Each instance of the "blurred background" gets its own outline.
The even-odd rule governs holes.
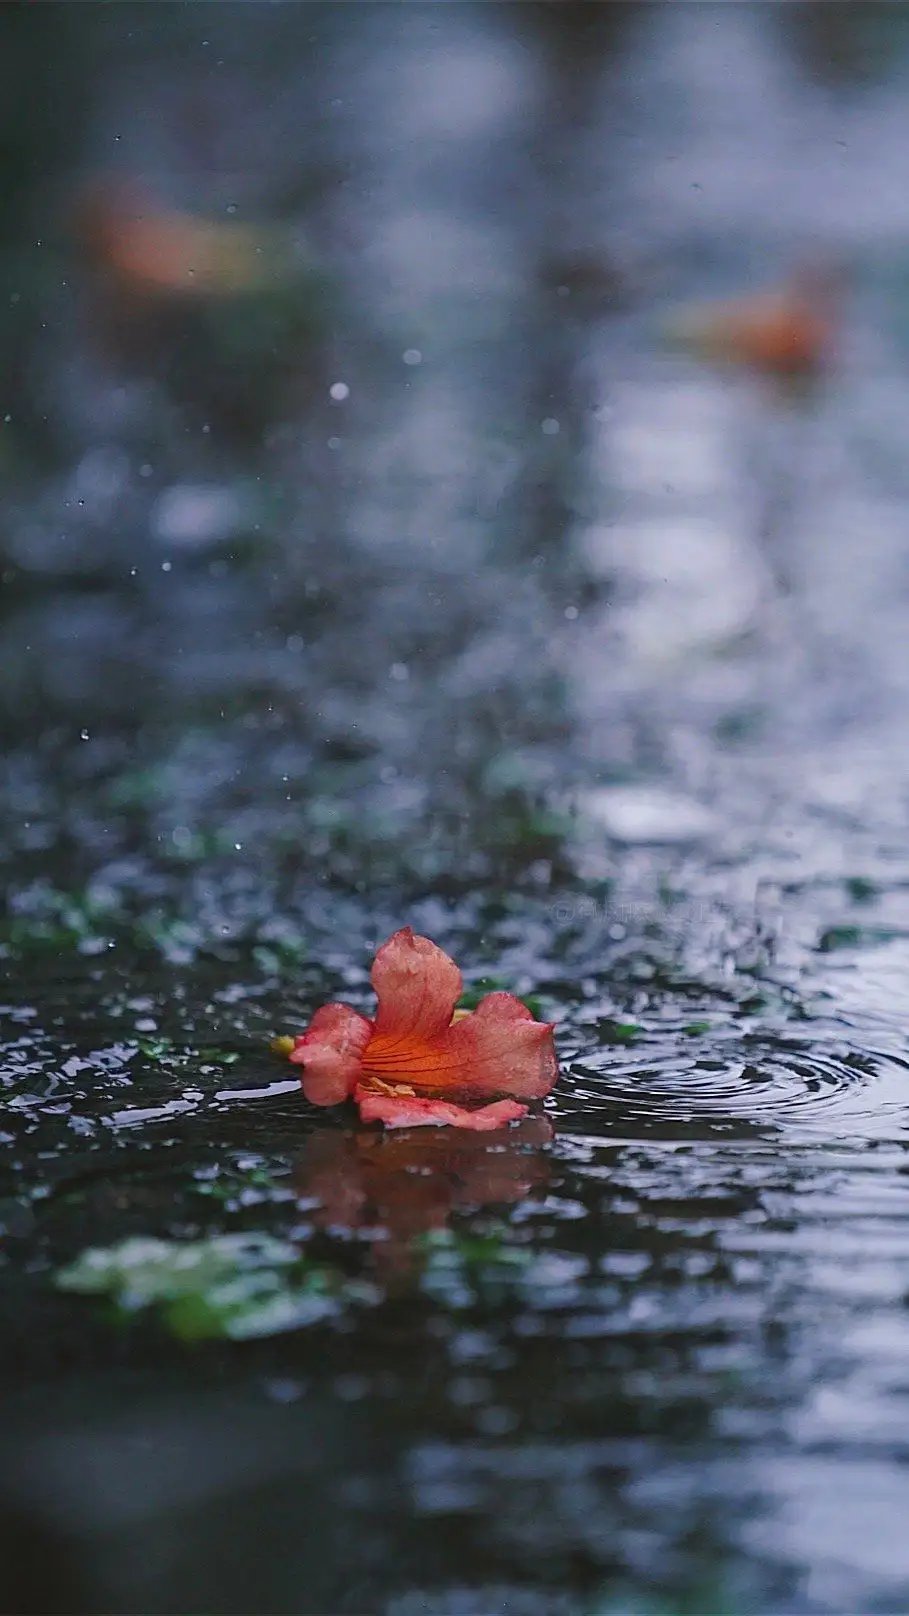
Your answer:
[[[668,1612],[893,1610],[909,1597],[904,1456],[909,862],[906,855],[909,550],[909,11],[892,4],[171,4],[6,5],[0,23],[0,618],[6,1051],[2,1212],[10,1491],[7,1609]],[[496,1170],[420,1148],[380,1170],[362,1139],[298,1149],[314,1121],[283,1093],[266,1045],[332,991],[363,993],[370,948],[406,920],[456,949],[469,977],[534,993],[560,1022],[566,1077],[549,1135],[518,1138]],[[361,1211],[314,1221],[378,1287],[376,1312],[251,1346],[176,1347],[152,1333],[111,1333],[49,1282],[87,1244],[256,1229],[302,1240],[312,1205],[336,1206],[339,1183]],[[452,1227],[517,1240],[539,1281],[492,1297],[450,1269],[405,1296],[411,1239]],[[429,1199],[401,1207],[398,1185],[420,1179]]]
[[[265,834],[370,853],[480,870],[548,835],[543,805],[569,810],[593,781],[648,778],[699,793],[712,789],[724,740],[762,733],[799,757],[858,716],[864,730],[905,698],[906,666],[896,623],[906,584],[901,522],[907,275],[903,186],[897,158],[906,122],[904,16],[889,8],[548,6],[234,8],[10,9],[4,25],[3,570],[6,723],[70,804],[77,778],[124,795],[133,776],[169,767],[164,840],[223,831],[227,851],[267,807]]]

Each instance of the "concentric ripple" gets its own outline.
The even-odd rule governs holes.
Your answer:
[[[709,1053],[684,1036],[642,1035],[632,1048],[598,1049],[566,1063],[558,1095],[560,1114],[566,1126],[579,1122],[586,1130],[629,1137],[654,1136],[676,1139],[750,1135],[769,1132],[834,1138],[901,1139],[909,1137],[909,1062],[893,1053],[851,1047],[837,1037],[824,1038],[814,1026],[809,1040],[751,1035],[710,1043]]]

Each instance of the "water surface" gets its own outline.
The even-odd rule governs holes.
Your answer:
[[[887,1612],[906,1606],[909,894],[906,842],[906,494],[909,58],[900,8],[820,6],[167,8],[82,8],[66,52],[47,44],[63,8],[9,20],[8,72],[59,108],[43,130],[21,119],[5,218],[4,586],[4,970],[2,1339],[10,1608],[424,1613]],[[563,1077],[543,1116],[493,1140],[427,1131],[387,1138],[307,1108],[267,1045],[333,995],[366,1005],[373,947],[405,921],[451,949],[472,985],[493,976],[558,1020]],[[202,215],[284,223],[307,269],[295,302],[116,324],[70,220],[82,186],[111,169]],[[139,1237],[188,1242],[248,1232],[288,1243],[332,1276],[331,1304],[261,1338],[185,1341],[150,1311],[125,1321],[52,1283],[85,1250]],[[837,363],[810,397],[795,400],[666,348],[661,323],[678,304],[776,281],[806,252],[836,257],[850,284]]]

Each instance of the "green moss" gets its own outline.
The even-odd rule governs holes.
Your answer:
[[[149,1060],[165,1066],[195,1064],[230,1066],[240,1059],[240,1052],[212,1046],[180,1046],[168,1037],[141,1037],[136,1040],[137,1048]]]
[[[506,1300],[524,1276],[532,1259],[528,1251],[507,1243],[504,1236],[496,1232],[483,1235],[468,1234],[449,1229],[434,1231],[418,1238],[414,1247],[424,1258],[420,1276],[420,1288],[434,1300],[449,1308],[457,1309]]]
[[[189,1341],[221,1337],[238,1340],[278,1334],[326,1319],[337,1312],[342,1302],[343,1282],[334,1270],[308,1262],[293,1245],[261,1233],[222,1235],[192,1243],[149,1238],[133,1238],[111,1248],[91,1248],[56,1276],[56,1286],[65,1292],[107,1298],[121,1321],[150,1311],[178,1339]]]
[[[616,1021],[610,1018],[600,1018],[597,1023],[597,1029],[602,1043],[620,1045],[633,1043],[644,1034],[645,1030],[640,1023]]]
[[[821,933],[817,946],[819,951],[824,953],[866,945],[882,944],[904,934],[898,928],[873,927],[845,924],[830,927]]]
[[[878,895],[878,888],[870,879],[860,876],[852,876],[845,879],[844,886],[849,897],[856,903],[866,903],[875,899]]]

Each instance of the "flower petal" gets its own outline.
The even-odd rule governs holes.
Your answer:
[[[558,1075],[551,1024],[536,1022],[525,1006],[511,994],[495,993],[484,999],[473,1013],[447,1026],[431,1040],[371,1038],[363,1060],[364,1077],[399,1086],[407,1084],[419,1093],[459,1098],[511,1096],[523,1099],[541,1098],[550,1091]]]
[[[457,1088],[476,1094],[507,1095],[525,1100],[542,1098],[550,1092],[559,1075],[550,1023],[537,1022],[525,1005],[511,994],[498,992],[486,996],[471,1015],[449,1027],[444,1040],[444,1058],[456,1065],[458,1075],[452,1080]]]
[[[362,1073],[362,1058],[373,1031],[373,1023],[351,1007],[341,1003],[330,1003],[317,1010],[305,1034],[297,1038],[290,1060],[303,1068],[301,1079],[304,1094],[313,1105],[326,1106],[340,1103],[349,1096]]]
[[[392,1055],[396,1049],[435,1040],[448,1028],[462,988],[461,973],[449,956],[429,939],[414,933],[409,926],[394,934],[377,952],[371,972],[371,980],[378,999],[375,1027],[375,1052],[381,1060]]]
[[[355,1095],[363,1122],[381,1122],[388,1128],[397,1128],[446,1125],[472,1131],[493,1131],[521,1118],[527,1113],[527,1106],[508,1099],[472,1109],[441,1100],[426,1097],[380,1094],[361,1086],[356,1090]]]

